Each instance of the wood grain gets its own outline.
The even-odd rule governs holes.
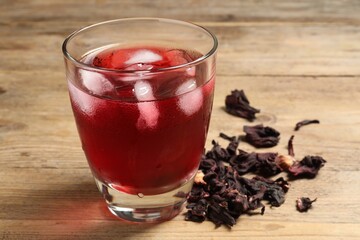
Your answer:
[[[0,8],[0,239],[242,239],[282,239],[286,240],[309,239],[360,239],[360,162],[360,46],[360,2],[355,0],[331,1],[290,0],[270,1],[196,1],[192,0],[174,1],[108,1],[104,0],[92,1],[19,1],[1,0]],[[157,225],[129,225],[118,220],[109,213],[95,186],[78,138],[68,98],[61,49],[62,40],[74,30],[85,25],[109,19],[137,16],[167,17],[196,22],[207,27],[218,36],[220,43],[218,54],[216,91],[207,147],[212,139],[223,141],[217,137],[220,131],[230,134],[242,134],[242,128],[246,121],[226,114],[223,109],[225,96],[234,88],[244,89],[253,105],[260,108],[261,112],[255,122],[273,126],[281,132],[280,144],[271,150],[285,152],[288,138],[294,133],[295,156],[321,155],[328,161],[316,179],[293,181],[284,205],[279,208],[267,208],[265,215],[242,216],[231,230],[221,227],[216,230],[210,221],[199,224],[184,221],[184,216],[180,215],[170,221]],[[294,201],[299,196],[318,197],[312,210],[304,214],[296,212]],[[297,132],[292,131],[297,121],[315,118],[322,122],[318,125],[309,125]],[[241,148],[248,151],[255,150],[249,145],[241,142]]]

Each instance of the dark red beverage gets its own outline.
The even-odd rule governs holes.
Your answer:
[[[214,86],[214,77],[205,78],[207,69],[206,65],[202,66],[185,65],[195,60],[202,55],[190,51],[157,47],[138,47],[126,48],[108,47],[87,54],[82,61],[88,65],[98,68],[97,72],[84,69],[80,69],[73,74],[73,79],[69,79],[69,86],[71,101],[83,148],[94,176],[100,181],[118,190],[133,194],[158,194],[176,188],[190,179],[196,172],[204,147],[211,111]],[[183,68],[168,69],[181,64],[185,64]]]

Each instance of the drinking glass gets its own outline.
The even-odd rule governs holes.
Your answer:
[[[180,212],[193,183],[204,148],[212,107],[215,77],[215,64],[217,45],[217,38],[203,27],[190,23],[176,20],[155,18],[129,18],[109,21],[88,26],[76,31],[66,38],[62,47],[65,61],[66,75],[71,104],[82,146],[97,186],[112,213],[122,219],[133,222],[159,222],[173,218]]]

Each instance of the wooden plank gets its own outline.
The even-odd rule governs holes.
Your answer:
[[[90,240],[95,239],[113,239],[114,237],[124,239],[157,239],[161,238],[168,239],[233,239],[244,238],[252,240],[259,239],[270,239],[269,236],[277,236],[273,239],[287,239],[292,240],[296,239],[327,240],[333,240],[344,239],[355,240],[359,238],[353,230],[358,228],[360,224],[348,224],[316,223],[276,221],[266,221],[250,220],[246,217],[244,217],[238,227],[231,230],[222,227],[218,229],[214,229],[212,225],[208,223],[202,223],[201,227],[193,227],[194,223],[185,222],[177,219],[158,225],[131,225],[122,223],[118,221],[77,221],[79,220],[68,221],[36,220],[23,222],[11,220],[5,221],[4,225],[7,229],[2,236],[5,239],[86,239]],[[110,231],[113,235],[108,235]]]
[[[212,26],[208,27],[218,36],[220,44],[218,51],[218,74],[233,76],[279,76],[360,76],[360,57],[358,43],[360,36],[360,26],[351,26],[315,25],[305,26],[299,25],[262,25],[258,26]],[[61,45],[66,35],[74,31],[77,27],[62,26],[58,28],[61,32],[55,35],[49,32],[54,27],[43,22],[40,26],[36,24],[32,27],[39,29],[35,38],[27,28],[19,28],[19,33],[12,36],[5,36],[0,39],[0,48],[2,71],[11,72],[25,72],[32,71],[34,75],[40,72],[49,71],[59,77],[63,67]],[[47,54],[51,51],[55,54]]]
[[[115,0],[69,1],[65,2],[60,0],[56,0],[49,2],[38,0],[34,1],[21,1],[3,0],[0,9],[2,13],[1,17],[6,24],[26,24],[29,22],[60,22],[65,23],[69,21],[97,21],[119,18],[139,16],[150,17],[169,17],[183,20],[200,21],[225,22],[276,22],[280,21],[301,22],[325,22],[329,23],[342,22],[348,24],[359,24],[359,17],[360,3],[355,0],[335,1],[337,0],[321,0],[317,1],[307,0],[298,1],[284,0],[275,1],[265,0],[258,1],[254,0],[243,1],[229,0],[231,1],[201,0],[166,1],[156,0],[151,1],[143,0],[136,0],[138,1],[127,0],[119,2]],[[15,18],[15,22],[11,23]]]

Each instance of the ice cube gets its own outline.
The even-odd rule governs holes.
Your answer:
[[[148,101],[156,99],[154,97],[152,88],[149,82],[143,81],[139,81],[134,84],[134,89],[135,95],[139,101]]]
[[[202,89],[200,88],[196,88],[196,83],[194,79],[193,79],[184,83],[178,88],[177,92],[182,93],[186,92],[186,93],[180,96],[179,95],[178,105],[181,110],[187,115],[189,116],[193,114],[198,111],[201,107],[203,103],[203,98]]]
[[[156,127],[158,122],[159,114],[159,110],[155,102],[140,102],[139,104],[138,102],[138,107],[140,114],[140,115],[137,121],[137,128],[141,130],[148,129],[152,129]]]
[[[186,70],[187,75],[193,77],[195,76],[196,72],[196,70],[194,66],[189,68]]]
[[[176,95],[180,95],[193,90],[196,88],[196,80],[194,79],[190,79],[180,85],[177,89],[176,91]]]
[[[83,86],[87,88],[87,90],[91,93],[100,95],[107,94],[114,91],[114,87],[112,83],[103,75],[97,72],[96,72],[80,69],[79,72],[82,82]]]
[[[125,63],[125,64],[130,65],[140,63],[151,63],[156,62],[162,60],[162,57],[159,55],[149,50],[137,50]]]
[[[95,108],[95,104],[91,96],[81,91],[77,88],[71,83],[69,83],[68,86],[69,86],[69,90],[72,101],[76,108],[80,109],[83,113],[90,116],[95,114],[96,110]]]
[[[111,78],[116,82],[127,82],[136,81],[147,80],[152,79],[154,75],[152,74],[146,74],[138,72],[139,73],[126,73],[115,75]]]
[[[154,67],[155,66],[150,63],[156,62],[162,60],[161,56],[149,50],[139,50],[133,54],[124,64],[128,65],[121,70],[132,71],[148,71],[154,68]],[[142,72],[138,72],[136,73],[127,73],[122,76],[120,76],[115,80],[125,81],[129,81],[142,80],[151,79],[152,78],[151,74],[141,73]]]
[[[137,125],[138,129],[140,129],[155,128],[157,124],[159,116],[159,110],[155,101],[150,101],[155,99],[153,93],[152,87],[151,86],[148,82],[144,81],[139,81],[135,83],[134,88],[135,95],[140,102],[138,103],[138,107],[140,114],[139,119],[138,117]]]

